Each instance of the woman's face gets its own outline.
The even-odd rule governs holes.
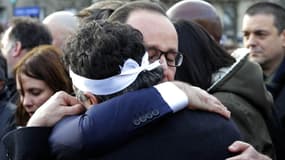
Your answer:
[[[20,76],[17,76],[17,89],[20,95],[20,101],[26,111],[29,115],[30,116],[46,101],[54,94],[54,91],[50,88],[47,85],[44,81],[33,78],[30,77],[24,74],[20,74]],[[22,85],[20,85],[20,82],[21,82]],[[20,81],[19,80],[20,77]]]

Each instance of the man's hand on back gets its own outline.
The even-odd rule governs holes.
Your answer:
[[[229,147],[229,151],[236,153],[240,153],[239,155],[226,159],[227,160],[270,160],[272,159],[267,156],[262,154],[255,150],[255,148],[251,145],[245,142],[240,141],[236,141],[231,145]]]
[[[177,81],[173,81],[170,83],[172,83],[182,90],[187,96],[189,100],[189,103],[188,108],[195,110],[197,109],[200,110],[208,111],[217,113],[227,118],[230,118],[230,111],[215,97],[211,95],[205,91],[197,87],[189,85],[189,84],[183,82]]]

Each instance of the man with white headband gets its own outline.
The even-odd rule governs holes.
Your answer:
[[[76,118],[88,120],[93,119],[93,123],[92,130],[100,134],[92,135],[93,149],[99,153],[106,148],[113,144],[119,144],[135,133],[143,129],[148,124],[180,110],[185,106],[182,105],[187,103],[185,98],[180,102],[173,97],[184,97],[181,90],[187,94],[189,101],[189,108],[195,109],[199,108],[205,110],[217,112],[229,117],[229,113],[219,101],[205,92],[198,88],[189,86],[178,82],[171,82],[171,84],[167,83],[139,91],[128,93],[92,107],[82,116]],[[26,158],[20,155],[27,155],[26,159],[53,159],[49,157],[49,148],[45,139],[50,134],[50,128],[36,127],[34,126],[52,126],[60,119],[64,116],[79,113],[78,101],[62,92],[53,95],[33,116],[28,123],[28,127],[17,130],[10,136],[6,137],[13,143],[6,142],[14,149],[16,149],[16,155],[10,155],[22,159]],[[85,101],[87,104],[94,103],[94,98],[91,98],[93,94],[88,94],[89,91],[85,92],[77,88],[77,97]],[[76,135],[78,129],[72,130],[63,130],[63,136],[72,133]],[[68,124],[74,127],[78,126],[78,121],[72,121],[67,119]],[[144,66],[138,58],[130,57],[140,66]],[[77,73],[82,73],[72,69],[71,71],[81,77],[89,78]],[[94,45],[89,40],[85,42],[89,48]],[[74,63],[82,66],[77,56]],[[88,58],[87,54],[81,54],[79,58]],[[133,63],[128,61],[125,66],[132,66]],[[95,94],[99,101],[104,99],[98,95]],[[119,66],[123,69],[125,62]],[[82,40],[88,37],[80,37]],[[85,50],[88,54],[91,50]],[[92,66],[92,70],[98,67]],[[88,30],[87,34],[91,34]],[[80,86],[76,86],[83,90]],[[28,148],[25,144],[29,144]],[[112,64],[107,64],[111,67]],[[98,79],[95,80],[102,80],[102,78]],[[74,140],[79,140],[75,138]]]
[[[95,139],[91,140],[97,148],[98,152],[112,144],[117,144],[125,141],[134,133],[141,130],[148,124],[180,110],[186,106],[188,100],[188,108],[195,109],[201,109],[219,113],[228,118],[230,113],[227,110],[217,99],[198,88],[189,86],[179,82],[170,82],[173,84],[162,84],[149,88],[125,94],[91,107],[86,114],[82,115],[82,119],[92,119],[94,123],[87,123],[92,125],[93,130],[102,135],[91,136]],[[47,140],[51,132],[51,127],[57,122],[65,116],[78,114],[83,111],[81,106],[75,98],[63,92],[58,92],[49,99],[31,118],[28,123],[27,127],[18,129],[12,132],[3,138],[4,142],[8,149],[9,158],[19,160],[34,159],[49,160],[53,159],[50,154]],[[141,52],[140,56],[130,57],[119,65],[121,72],[114,75],[114,76],[107,74],[112,77],[120,77],[123,73],[132,77],[138,73],[145,70],[151,70],[157,67],[157,62],[153,64],[149,65],[147,61],[147,57],[141,58],[145,53]],[[77,97],[87,103],[86,106],[90,106],[90,102],[94,103],[94,98],[88,98],[89,96],[94,97],[94,94],[99,101],[100,96],[95,94],[98,91],[92,87],[87,91],[76,82],[77,80],[91,82],[91,86],[94,80],[84,76],[79,72],[71,68],[71,74],[74,73],[78,76],[72,75],[75,85],[82,90],[77,89]],[[74,63],[83,69],[82,63],[79,59],[90,58],[87,54],[83,54],[75,58]],[[77,128],[71,131],[63,129],[63,135],[71,134],[76,134]],[[77,127],[78,125],[76,120],[69,121],[70,126]],[[92,45],[90,38],[86,44],[89,49]],[[174,98],[175,96],[182,97],[180,102]],[[154,80],[158,78],[159,68]],[[184,93],[187,93],[188,99],[182,98],[185,97]],[[129,86],[133,90],[137,87]],[[98,73],[106,74],[101,70]],[[88,31],[88,35],[94,35]],[[124,52],[133,54],[135,52]],[[143,117],[148,117],[146,121]],[[129,51],[135,51],[133,48]],[[126,88],[125,90],[120,92],[126,92]],[[148,75],[147,79],[151,78]],[[91,67],[94,69],[98,67]],[[98,80],[101,82],[102,78]],[[102,79],[108,79],[107,77]],[[113,128],[111,131],[109,128]]]
[[[152,155],[157,159],[173,159],[173,154],[185,156],[186,152],[195,152],[184,145],[198,138],[196,134],[209,134],[206,141],[212,139],[208,143],[218,144],[215,150],[203,157],[220,158],[225,158],[231,155],[227,150],[228,145],[239,138],[239,133],[232,122],[212,113],[204,112],[197,112],[186,110],[179,112],[169,119],[162,120],[158,123],[149,125],[145,130],[135,130],[134,134],[119,126],[114,125],[117,120],[117,114],[124,111],[124,106],[115,112],[111,112],[108,117],[101,117],[101,125],[114,131],[109,133],[109,135],[101,134],[99,128],[100,122],[96,122],[92,117],[100,116],[101,108],[100,104],[109,103],[106,100],[128,92],[150,87],[160,82],[163,78],[163,72],[160,62],[156,61],[149,63],[148,58],[148,54],[146,54],[141,33],[127,25],[118,23],[100,22],[93,21],[82,26],[74,36],[70,37],[65,48],[65,55],[64,59],[69,67],[69,71],[74,85],[76,96],[83,101],[88,110],[84,115],[66,118],[59,122],[55,127],[50,137],[51,149],[57,159],[86,159],[91,158],[128,159],[147,159]],[[156,117],[160,114],[158,110],[149,110],[150,112],[136,116],[132,121],[135,128]],[[187,97],[180,91],[174,88],[172,96],[167,98],[170,102],[184,107],[187,103]],[[159,141],[169,141],[173,146],[168,148],[160,147],[167,151],[164,155],[160,154]],[[125,135],[135,138],[127,143],[123,135],[117,133],[116,129],[120,130],[123,129]],[[171,148],[181,146],[181,151],[169,150]],[[142,102],[128,102],[134,105],[148,102]],[[168,87],[174,87],[171,83],[167,83]],[[201,127],[201,124],[207,125],[210,127]],[[143,155],[137,153],[143,149]],[[156,155],[150,151],[159,151]],[[170,132],[175,130],[176,134]],[[156,105],[166,105],[162,103]],[[115,141],[116,138],[116,143],[109,143]],[[212,134],[219,133],[220,135]],[[215,137],[216,141],[212,138]]]

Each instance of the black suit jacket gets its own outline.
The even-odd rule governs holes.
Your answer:
[[[161,108],[169,108],[167,104],[158,96],[156,90],[145,90],[138,93],[140,95],[129,94],[127,101],[122,99],[118,99],[117,103],[129,104],[133,108],[127,108],[123,106],[115,108],[106,116],[101,115],[103,107],[99,106],[95,106],[88,111],[85,116],[73,117],[60,122],[54,129],[50,139],[52,146],[52,150],[58,159],[65,160],[106,159],[119,159],[117,160],[126,159],[140,159],[144,160],[149,159],[173,159],[216,160],[224,159],[232,156],[227,147],[236,140],[241,140],[239,131],[233,122],[217,114],[213,113],[198,111],[193,111],[186,109],[170,116]],[[150,97],[151,101],[140,100],[136,100],[136,96],[145,97]],[[119,116],[127,112],[133,112],[133,118],[129,116]],[[138,110],[137,106],[148,106],[136,113],[131,110]],[[93,121],[92,117],[101,117],[99,121]],[[160,108],[156,113],[154,108]],[[159,116],[160,120],[154,122]],[[109,133],[105,132],[107,130],[111,131]],[[145,124],[145,127],[139,127]]]
[[[168,117],[163,120],[151,125],[126,144],[96,157],[93,159],[119,160],[123,159],[148,160],[171,160],[175,159],[180,160],[223,160],[234,155],[228,151],[228,146],[236,140],[240,140],[241,139],[239,131],[233,122],[213,113],[199,111],[183,110],[172,117]],[[81,157],[84,159],[88,159],[88,157]]]

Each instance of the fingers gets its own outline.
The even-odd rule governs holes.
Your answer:
[[[80,104],[82,103],[78,100],[77,99],[77,98],[66,93],[66,92],[61,91],[58,93],[62,95],[59,95],[63,97],[61,98],[63,98],[65,103],[67,104],[65,105],[71,105]]]
[[[222,105],[214,105],[211,111],[212,112],[218,113],[219,114],[223,116],[224,116],[224,117],[229,119],[231,115],[231,113],[227,108]]]
[[[75,115],[82,113],[86,110],[84,106],[81,104],[74,104],[76,105],[68,106],[62,106],[61,111],[62,109],[62,116]]]
[[[52,126],[64,117],[66,116],[79,114],[85,111],[85,109],[83,105],[74,97],[62,91],[60,91],[56,93],[39,108],[30,119],[28,123],[28,126]]]
[[[245,154],[247,153],[242,153],[243,151],[247,150],[250,146],[250,145],[244,142],[240,141],[236,141],[228,147],[229,151],[232,152],[236,153],[241,152],[241,154],[238,155],[227,159],[225,160],[244,160],[249,159],[249,155]]]
[[[229,119],[231,114],[231,112],[227,109],[228,108],[224,106],[216,97],[212,96],[213,98],[214,103],[213,101],[213,107],[210,109],[212,109],[211,111],[219,114],[223,116],[224,116],[224,117]],[[211,105],[210,103],[209,105]]]
[[[198,87],[188,85],[188,84],[177,81],[175,81],[171,83],[173,83],[184,92],[187,96],[189,100],[189,103],[188,108],[191,109],[195,110],[196,109],[201,110],[218,113],[226,118],[230,118],[230,112],[217,98]]]
[[[232,158],[228,158],[225,160],[247,160],[245,159],[244,159],[242,155],[237,155],[239,156],[230,157]]]
[[[250,144],[240,141],[236,141],[227,148],[232,152],[241,152],[245,150],[250,147]]]
[[[212,95],[211,95],[206,92],[203,93],[206,95],[204,95],[206,99],[205,102],[205,104],[206,108],[205,106],[206,111],[214,112],[219,114],[229,119],[231,114],[231,113],[217,98]]]
[[[233,144],[228,147],[229,151],[236,153],[239,153],[239,155],[226,159],[227,160],[271,160],[271,158],[256,151],[250,144],[240,141],[235,141]]]

